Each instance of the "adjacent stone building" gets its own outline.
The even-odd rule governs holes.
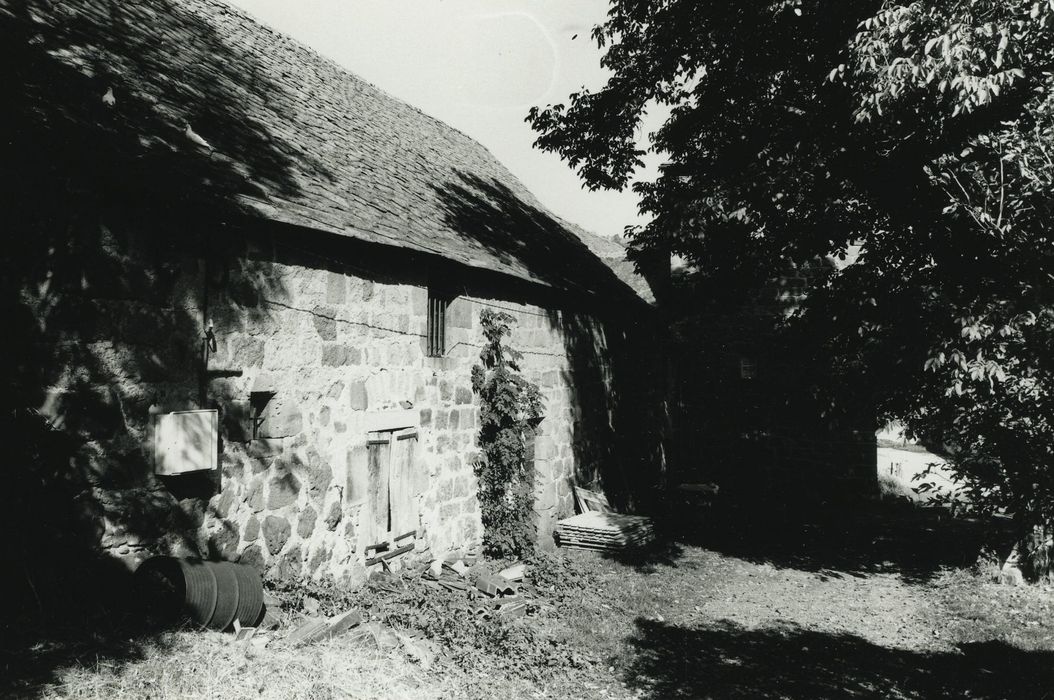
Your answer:
[[[555,519],[572,513],[572,484],[601,485],[624,508],[634,508],[663,475],[666,370],[650,306],[582,243],[589,235],[549,214],[482,146],[216,0],[29,2],[0,4],[4,57],[14,79],[5,125],[3,204],[10,233],[2,292],[11,340],[4,349],[5,380],[23,437],[12,465],[14,494],[45,509],[47,526],[21,524],[47,548],[46,535],[118,556],[130,565],[153,553],[197,554],[251,563],[273,576],[329,578],[351,585],[364,577],[367,546],[410,531],[419,558],[478,546],[481,534],[474,472],[478,411],[468,378],[481,346],[480,309],[504,309],[517,320],[511,343],[524,353],[523,370],[544,392],[547,414],[534,445],[539,541],[549,544]],[[215,443],[218,468],[167,477],[155,473],[158,416],[201,408],[216,410],[218,433],[183,436],[195,451]]]

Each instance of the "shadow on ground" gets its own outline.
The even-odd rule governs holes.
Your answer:
[[[853,510],[835,509],[805,513],[766,513],[758,509],[713,507],[685,511],[671,506],[656,517],[662,537],[658,544],[645,550],[607,553],[606,557],[647,572],[658,566],[677,566],[686,546],[698,546],[752,563],[818,573],[834,577],[847,575],[860,576],[872,573],[896,573],[909,584],[929,581],[944,569],[970,567],[977,561],[982,545],[1000,537],[997,527],[976,521],[955,519],[936,509],[862,504]]]
[[[103,631],[96,629],[36,640],[32,647],[24,647],[0,654],[0,696],[12,700],[44,697],[44,687],[59,685],[54,691],[62,698],[58,669],[77,667],[95,669],[104,674],[145,658],[147,647],[166,649],[165,637],[133,630],[122,625]]]
[[[61,697],[61,669],[78,667],[94,669],[103,674],[144,658],[148,648],[167,648],[165,631],[172,628],[172,621],[163,621],[153,615],[144,603],[120,563],[99,558],[90,561],[87,557],[71,562],[66,583],[69,589],[65,605],[53,598],[42,598],[48,605],[38,608],[32,605],[23,610],[7,612],[0,641],[0,698],[38,698],[46,695],[45,688],[52,687]],[[85,579],[96,598],[87,601],[76,589]],[[16,576],[22,572],[11,571]]]
[[[637,649],[635,659],[623,675],[628,687],[640,690],[645,698],[837,698],[860,697],[907,698],[1048,698],[1054,679],[1054,653],[1022,651],[998,642],[970,643],[947,652],[925,653],[880,647],[852,634],[832,635],[809,631],[794,626],[747,629],[726,621],[693,629],[638,618],[637,631],[630,643]]]

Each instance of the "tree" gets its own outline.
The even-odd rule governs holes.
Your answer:
[[[563,157],[591,188],[625,188],[644,155],[636,139],[642,115],[654,104],[667,106],[671,115],[651,137],[651,149],[665,158],[656,181],[632,184],[651,223],[627,231],[636,254],[659,248],[682,256],[706,277],[765,276],[787,262],[843,255],[852,243],[863,245],[859,259],[815,293],[788,325],[803,338],[822,339],[828,361],[863,372],[883,416],[904,418],[909,429],[950,456],[979,506],[1013,510],[1023,525],[1054,521],[1054,273],[1054,1],[986,0],[915,2],[784,0],[757,3],[614,0],[606,21],[592,31],[611,76],[601,89],[571,94],[568,104],[532,109],[527,119],[539,134],[536,145]]]

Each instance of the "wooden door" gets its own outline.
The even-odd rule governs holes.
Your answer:
[[[363,520],[366,529],[362,537],[367,546],[377,543],[388,542],[417,528],[418,515],[414,487],[414,460],[418,434],[415,428],[401,430],[370,433],[367,440],[368,452],[368,485],[366,503],[366,516]]]

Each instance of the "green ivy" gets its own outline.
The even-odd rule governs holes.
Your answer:
[[[483,309],[480,319],[486,341],[480,353],[481,363],[472,367],[472,388],[480,398],[480,420],[479,443],[482,456],[475,466],[484,535],[483,546],[485,552],[495,556],[523,556],[533,551],[536,537],[533,513],[535,472],[533,460],[528,458],[527,447],[543,417],[541,394],[537,386],[522,377],[518,363],[523,354],[502,343],[515,320],[510,314]]]

